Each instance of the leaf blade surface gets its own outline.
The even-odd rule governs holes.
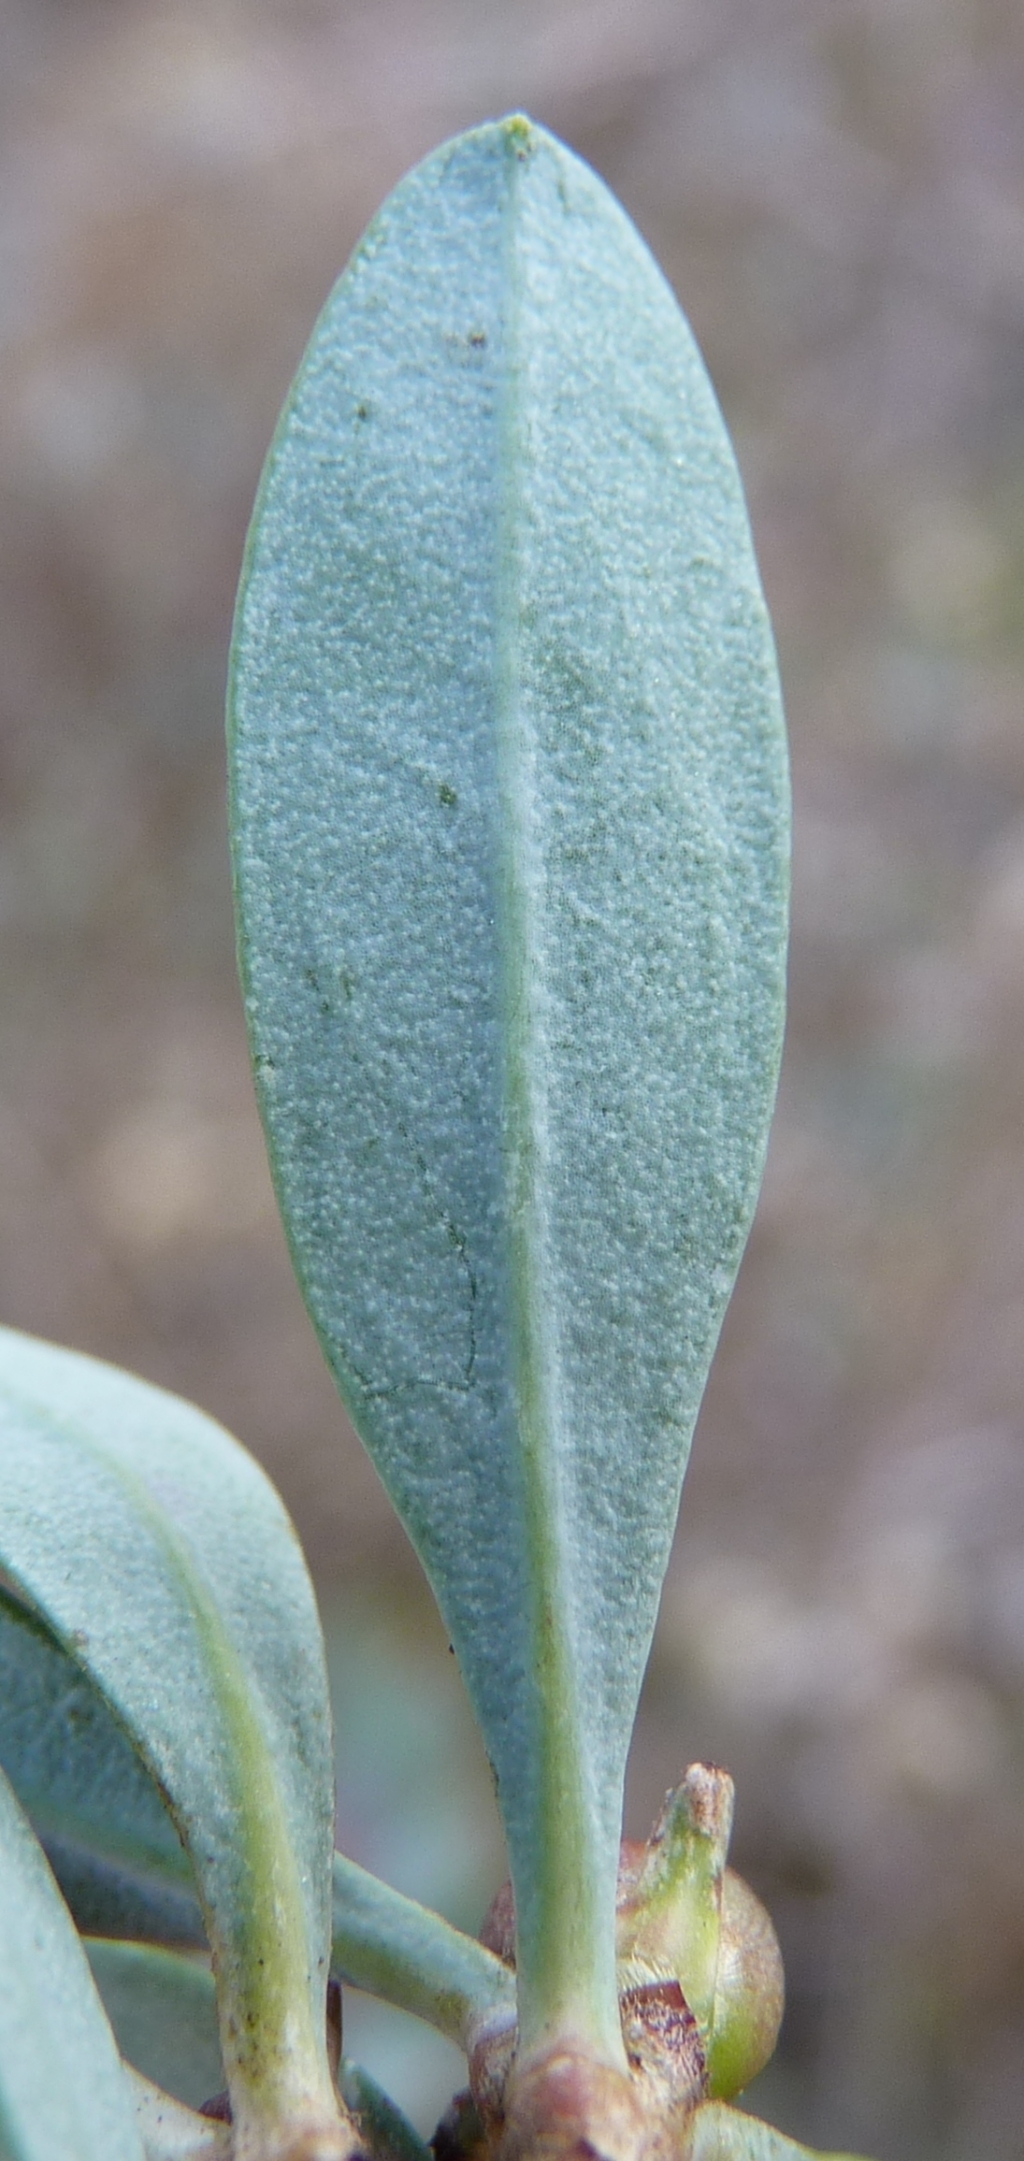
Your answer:
[[[787,829],[785,758],[774,658],[733,457],[694,343],[648,251],[599,181],[542,131],[515,120],[457,139],[408,176],[371,227],[321,319],[276,437],[248,544],[231,674],[233,798],[240,951],[258,1089],[286,1225],[306,1299],[342,1392],[424,1560],[454,1641],[497,1774],[517,1897],[520,1972],[539,2027],[573,2017],[618,2053],[612,1922],[624,1764],[696,1409],[756,1197],[781,1044]]]
[[[35,1615],[0,1589],[0,1761],[32,1823],[79,1929],[88,1935],[205,1948],[191,1866],[153,1780],[103,1696]],[[456,2042],[466,2041],[480,2023],[511,2006],[515,1988],[509,1970],[481,1944],[336,1852],[332,1878],[333,1933],[332,1970],[346,1981],[427,2020]]]
[[[189,1890],[195,1883],[186,1853],[157,1786],[103,1696],[35,1614],[0,1590],[0,1760],[38,1835],[82,1845],[97,1856],[167,1880]]]
[[[132,2106],[116,2048],[77,1936],[36,1841],[4,1775],[0,1771],[0,2153],[8,2161],[143,2161]]]
[[[322,2017],[329,1945],[333,1778],[323,1650],[312,1592],[294,1533],[270,1483],[229,1435],[187,1404],[109,1366],[5,1330],[0,1338],[0,1561],[61,1642],[97,1684],[164,1792],[192,1858],[218,1974],[225,2064],[239,2116],[261,2123],[302,2104],[300,2094],[330,2091]]]
[[[224,2078],[219,2046],[215,1986],[208,1968],[167,1949],[113,1939],[91,1938],[84,1943],[88,1962],[123,2057],[140,2075],[195,2111],[224,2088]]]

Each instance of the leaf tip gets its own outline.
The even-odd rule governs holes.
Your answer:
[[[534,123],[524,113],[516,112],[505,117],[499,124],[500,129],[509,151],[522,160],[532,155],[537,146],[540,132]]]

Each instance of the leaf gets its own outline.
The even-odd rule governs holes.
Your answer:
[[[90,1967],[123,2057],[144,2077],[194,2110],[222,2090],[225,2081],[219,2047],[215,1985],[209,1969],[164,1948],[107,1939],[90,1939],[84,1944]]]
[[[206,2086],[202,2097],[207,2100],[220,2086],[213,1981],[205,1970],[178,1956],[121,1943],[89,1943],[87,1952],[124,2053],[141,2071],[145,2055],[152,2064],[164,2056],[158,2083],[183,2099],[182,2086]],[[431,2153],[402,2112],[359,2064],[342,2056],[338,2070],[338,2086],[359,2130],[361,2150],[375,2161],[432,2161]],[[156,2161],[190,2155],[198,2139],[216,2149],[221,2141],[215,2126],[182,2110],[169,2110],[166,2093],[158,2092],[151,2079],[139,2078],[135,2083],[140,2120],[147,2134],[147,2161],[151,2150]],[[168,2045],[161,2031],[161,2014],[184,2043],[188,2036],[193,2053],[182,2057],[182,2075],[168,2077]],[[137,1999],[146,1999],[141,2015]]]
[[[38,1618],[0,1589],[0,1759],[43,1844],[78,1927],[90,1934],[202,1947],[206,1940],[195,1898],[192,1869],[158,1789],[103,1696]],[[476,2027],[514,2008],[514,1983],[508,1968],[478,1942],[338,1853],[333,1857],[333,1970],[348,1982],[422,2018],[459,2044],[468,2045]]]
[[[173,1887],[163,1878],[110,1862],[69,1841],[49,1835],[40,1840],[62,1894],[80,1933],[202,1950],[207,1947],[207,1938],[196,1896]]]
[[[342,1979],[428,2022],[469,2053],[480,2029],[493,2023],[507,2023],[514,2018],[515,1982],[510,1970],[486,1948],[416,1902],[390,1888],[337,1852],[334,1861],[334,1926],[332,1968]]]
[[[598,178],[542,130],[516,117],[449,142],[402,182],[369,229],[322,315],[278,429],[250,532],[236,623],[230,698],[235,869],[241,962],[256,1078],[282,1210],[305,1297],[342,1394],[426,1564],[496,1769],[515,1885],[523,2039],[574,2026],[621,2067],[613,1918],[624,1764],[697,1408],[759,1185],[781,1042],[787,873],[787,772],[774,656],[734,459],[692,336],[642,241]]]
[[[196,1902],[194,1873],[159,1790],[103,1696],[40,1620],[0,1588],[0,1761],[43,1846],[60,1888],[80,1931],[204,1946],[206,1939]]]
[[[796,2143],[762,2122],[721,2103],[710,2102],[698,2108],[694,2120],[692,2142],[686,2161],[858,2161],[858,2157],[838,2154],[824,2155]]]
[[[339,2069],[339,2086],[345,2101],[359,2127],[363,2149],[372,2161],[434,2161],[433,2150],[419,2136],[404,2114],[369,2074],[352,2059],[342,2057]]]
[[[0,1330],[0,1563],[103,1693],[165,1795],[191,1855],[218,1977],[224,2063],[232,2093],[240,2156],[261,2154],[284,2125],[339,2120],[326,2060],[323,2011],[329,1946],[333,1779],[323,1650],[313,1595],[293,1531],[273,1487],[237,1443],[195,1409],[115,1368]]]
[[[0,1760],[38,1833],[86,1847],[95,1855],[133,1867],[140,1875],[155,1874],[186,1891],[194,1888],[193,1871],[160,1791],[103,1697],[39,1619],[0,1588]]]
[[[8,2161],[143,2161],[130,2098],[115,2047],[80,1944],[34,1836],[6,1780],[0,1772],[0,2154]]]

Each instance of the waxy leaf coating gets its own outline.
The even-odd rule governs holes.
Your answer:
[[[426,1564],[461,1662],[497,1775],[516,1888],[522,2016],[528,2040],[573,2020],[620,2058],[613,1915],[624,1765],[695,1416],[758,1191],[781,1042],[787,872],[787,774],[775,663],[735,462],[701,360],[671,292],[628,219],[595,175],[541,129],[514,118],[450,142],[402,182],[364,236],[317,326],[271,451],[250,536],[237,617],[230,700],[238,934],[256,1077],[280,1199],[303,1291],[342,1393]]]

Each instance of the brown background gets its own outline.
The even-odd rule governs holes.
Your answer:
[[[316,309],[378,199],[408,164],[460,125],[522,105],[590,158],[627,202],[690,313],[734,431],[777,630],[792,729],[796,808],[795,923],[789,1053],[763,1203],[703,1417],[636,1750],[631,1827],[643,1829],[666,1782],[698,1752],[729,1762],[739,1778],[738,1856],[770,1900],[784,1939],[792,2000],[783,2048],[759,2103],[803,2137],[900,2161],[1020,2161],[1024,2150],[1024,455],[1024,12],[1010,0],[181,0],[0,0],[0,1312],[6,1320],[131,1364],[215,1410],[264,1458],[292,1506],[324,1589],[339,1694],[342,1833],[358,1854],[471,1921],[499,1867],[485,1783],[415,1566],[332,1396],[289,1276],[250,1097],[233,967],[224,834],[221,711],[226,642],[243,533],[263,450]],[[441,2073],[409,2045],[400,2076],[427,2107]]]

